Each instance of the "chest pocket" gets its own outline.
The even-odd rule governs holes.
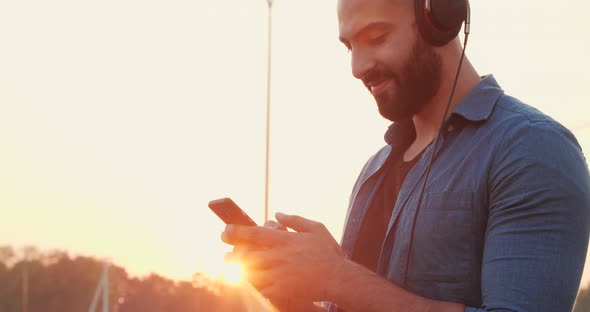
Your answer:
[[[473,211],[473,192],[441,192],[439,193],[426,193],[417,216],[408,279],[414,281],[451,282],[467,282],[473,270],[473,246],[474,242],[473,231]]]

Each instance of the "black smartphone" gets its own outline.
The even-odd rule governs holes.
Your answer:
[[[256,226],[257,224],[234,202],[229,198],[220,198],[222,199],[213,200],[208,203],[209,208],[221,219],[227,224],[231,224],[251,226]]]

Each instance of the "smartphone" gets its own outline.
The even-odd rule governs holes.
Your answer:
[[[231,224],[251,226],[256,226],[257,224],[234,202],[229,198],[220,198],[222,199],[213,200],[208,203],[209,208],[223,221],[227,224]]]

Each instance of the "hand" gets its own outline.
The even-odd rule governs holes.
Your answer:
[[[316,305],[312,302],[305,302],[300,300],[296,298],[290,298],[268,298],[274,307],[278,309],[278,311],[285,312],[292,312],[319,311],[317,310],[326,311],[322,309],[318,309]],[[240,254],[246,250],[250,251],[257,250],[263,250],[264,248],[259,247],[255,247],[247,245],[236,245],[232,251],[236,254]],[[288,228],[281,224],[275,221],[269,220],[262,226],[266,227],[284,231],[288,231]]]
[[[281,225],[292,229],[297,232],[289,232],[268,227],[227,226],[221,237],[226,242],[233,245],[251,247],[237,247],[225,257],[230,261],[237,260],[247,267],[247,279],[266,297],[276,300],[285,300],[289,298],[296,298],[301,302],[310,302],[326,300],[328,289],[346,260],[340,247],[323,224],[297,216],[291,216],[277,213],[276,218]]]
[[[250,243],[235,243],[232,252],[234,254],[242,254],[251,251],[264,250],[269,248],[265,246],[261,246]],[[289,231],[286,227],[279,223],[271,220],[265,222],[263,226],[269,228],[284,231]],[[230,256],[226,256],[228,261],[231,262]],[[224,239],[224,234],[222,234],[222,239]],[[246,265],[243,262],[242,265]]]

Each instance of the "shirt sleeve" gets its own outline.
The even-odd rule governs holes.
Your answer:
[[[479,307],[467,307],[464,312],[489,311],[571,311],[578,291],[586,255],[590,230],[590,186],[588,170],[584,157],[575,138],[567,129],[553,121],[530,122],[522,127],[511,131],[514,135],[507,135],[501,150],[496,151],[497,155],[488,181],[489,197],[489,207],[481,274],[482,298],[483,305]]]

